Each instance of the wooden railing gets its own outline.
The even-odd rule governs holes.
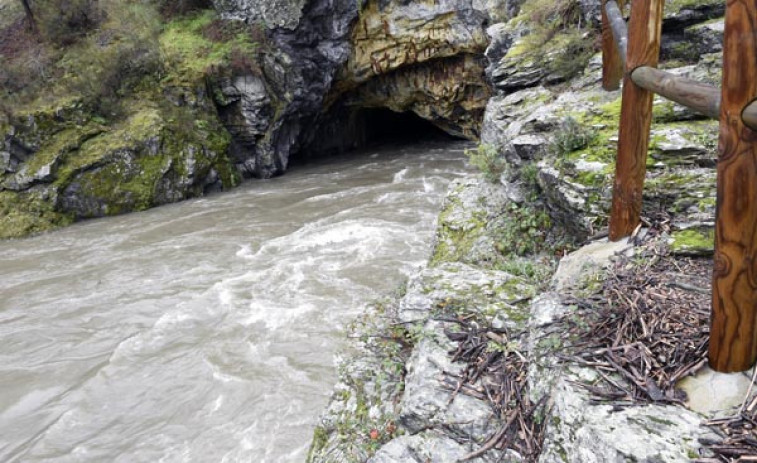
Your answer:
[[[656,68],[659,60],[664,0],[633,0],[628,26],[622,15],[622,0],[602,0],[603,35],[603,87],[613,91],[623,82],[620,128],[610,224],[610,239],[617,240],[630,235],[640,223],[643,187],[652,118],[653,95],[657,94],[720,121],[715,247],[712,295],[712,319],[709,356],[710,366],[717,371],[728,372],[748,370],[757,360],[757,100],[757,0],[727,0],[725,26],[722,89],[674,75]]]

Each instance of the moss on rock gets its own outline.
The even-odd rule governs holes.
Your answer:
[[[714,229],[703,230],[695,229],[687,229],[673,232],[671,236],[671,241],[670,245],[673,252],[685,254],[711,254],[714,250]]]
[[[49,192],[42,190],[38,191],[30,191],[21,193],[8,191],[0,191],[0,239],[16,238],[39,233],[70,224],[73,220],[72,215],[56,212],[49,197]]]

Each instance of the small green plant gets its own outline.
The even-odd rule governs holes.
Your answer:
[[[577,75],[585,69],[591,57],[594,53],[595,49],[594,43],[591,39],[591,34],[579,29],[572,29],[560,33],[550,42],[556,45],[562,52],[549,56],[549,59],[545,58],[541,63],[552,77],[561,80],[567,80]]]
[[[528,26],[529,34],[519,40],[518,46],[509,54],[523,61],[530,61],[537,67],[543,69],[550,82],[559,82],[566,81],[578,74],[585,68],[597,47],[597,43],[590,37],[597,35],[583,26],[583,17],[579,0],[532,0],[524,3],[516,20]]]
[[[508,273],[512,275],[524,278],[530,283],[542,288],[548,285],[552,274],[554,270],[554,263],[547,259],[539,260],[535,260],[531,258],[511,258],[497,265],[497,269]]]
[[[583,126],[571,117],[566,117],[561,121],[560,125],[548,147],[548,151],[556,157],[561,158],[570,153],[588,147],[596,137],[596,131],[592,129]]]
[[[522,256],[540,252],[545,246],[549,230],[551,226],[551,220],[547,211],[539,207],[510,204],[506,213],[510,216],[506,226],[500,231],[499,237],[496,247],[501,254]]]
[[[492,183],[498,182],[500,175],[507,169],[507,162],[505,159],[494,146],[486,144],[481,144],[475,149],[465,151],[470,163],[482,172],[486,180]]]
[[[532,202],[537,201],[541,190],[539,183],[539,169],[536,162],[529,162],[520,167],[518,175],[523,184],[526,194],[528,200]]]

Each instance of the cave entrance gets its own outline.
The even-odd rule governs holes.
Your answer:
[[[338,155],[365,148],[373,148],[381,146],[404,145],[421,142],[442,141],[452,141],[461,139],[446,132],[442,129],[412,112],[396,112],[386,108],[363,108],[341,107],[328,113],[312,134],[308,137],[309,142],[290,159],[290,164],[327,156]]]
[[[406,112],[398,113],[386,108],[368,108],[362,110],[359,116],[364,126],[364,146],[368,147],[386,144],[406,144],[421,141],[437,141],[453,140],[457,139],[429,121],[422,118],[412,112]]]

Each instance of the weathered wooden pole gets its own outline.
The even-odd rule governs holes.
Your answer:
[[[620,81],[623,76],[624,69],[622,63],[622,58],[619,53],[614,39],[610,20],[607,14],[606,9],[607,0],[602,0],[602,47],[603,69],[603,88],[606,90],[617,90],[620,86]],[[623,0],[618,0],[619,7],[622,8]]]
[[[640,222],[643,184],[646,171],[646,161],[652,117],[653,93],[638,86],[631,80],[630,75],[633,70],[641,66],[657,67],[660,50],[663,0],[634,0],[631,6],[631,17],[629,23],[629,39],[625,78],[623,86],[618,149],[609,234],[611,240],[615,241],[630,235]]]
[[[722,99],[721,103],[717,198],[717,214],[715,240],[715,259],[713,277],[712,314],[709,359],[712,368],[723,373],[748,370],[757,360],[757,187],[757,132],[747,127],[742,119],[742,110],[757,97],[757,0],[728,0],[725,25]]]

